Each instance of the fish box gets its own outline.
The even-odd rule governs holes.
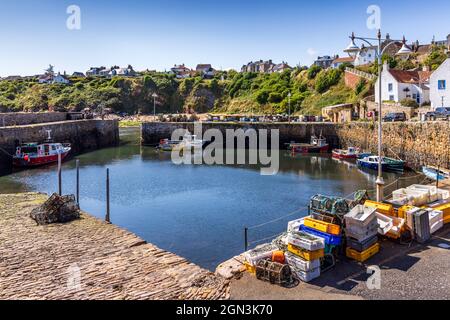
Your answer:
[[[362,242],[360,242],[355,239],[351,238],[347,238],[347,247],[349,247],[359,252],[362,252],[368,249],[378,242],[378,236],[376,235],[372,237],[367,239]]]
[[[340,226],[308,217],[306,219],[305,217],[304,225],[310,228],[312,228],[316,230],[334,235],[340,235]]]
[[[311,261],[319,259],[324,257],[324,249],[322,249],[314,251],[310,251],[300,248],[297,247],[291,244],[288,244],[288,251],[304,259],[304,260]]]
[[[421,192],[427,192],[428,194],[429,200],[428,198],[428,203],[431,203],[439,200],[438,191],[437,187],[435,186],[424,185],[414,184],[416,185],[412,185],[406,188],[408,190],[415,190]]]
[[[320,268],[320,260],[318,259],[310,261],[305,260],[298,256],[290,252],[285,253],[286,263],[293,269],[295,269],[301,271],[306,272],[314,270],[318,268]]]
[[[404,205],[398,209],[398,218],[401,218],[406,220],[407,216],[407,212],[415,208],[414,206],[406,205]]]
[[[380,247],[379,243],[377,243],[371,247],[363,252],[359,252],[349,247],[347,247],[346,251],[346,255],[347,257],[355,260],[361,262],[363,262],[369,259],[379,252],[380,248]]]
[[[429,214],[430,231],[431,233],[432,234],[436,232],[441,229],[444,225],[444,216],[442,211],[434,210],[430,208],[426,209],[425,209]]]
[[[450,223],[450,203],[441,203],[434,205],[430,205],[429,207],[435,210],[444,212],[443,213],[443,220],[444,224]]]
[[[252,265],[246,261],[245,260],[244,265],[248,273],[249,272],[251,274],[255,275],[256,273],[256,267],[253,265]]]
[[[288,222],[288,227],[287,232],[290,233],[296,231],[300,231],[300,226],[304,224],[304,219],[306,218],[303,218],[299,219]]]
[[[369,207],[361,205],[358,205],[352,209],[349,213],[344,216],[347,225],[348,224],[352,224],[357,225],[363,227],[368,225],[375,218],[377,209],[373,207]]]
[[[321,274],[320,269],[320,267],[308,272],[303,271],[293,268],[291,268],[292,273],[293,277],[299,280],[307,283],[310,282],[315,279],[319,278]]]
[[[377,209],[377,212],[381,213],[388,216],[396,216],[393,206],[390,204],[381,203],[373,201],[368,200],[366,201],[365,201],[364,205],[368,207],[372,207]]]
[[[379,227],[377,219],[375,217],[370,224],[364,227],[361,227],[353,225],[347,225],[345,229],[345,233],[347,237],[350,237],[355,239],[360,242],[363,242],[368,239],[378,234],[378,227]]]
[[[413,213],[413,218],[414,232],[416,241],[420,243],[424,243],[428,241],[431,237],[430,226],[429,217],[429,213],[425,210],[419,210]]]
[[[287,239],[288,243],[296,246],[297,247],[302,248],[306,250],[313,251],[317,250],[324,249],[325,245],[325,240],[322,238],[315,236],[311,234],[300,231],[296,232],[293,232],[288,234],[288,238]]]
[[[377,219],[379,227],[378,226],[378,231],[381,235],[385,235],[392,229],[393,225],[393,220],[392,218],[377,212]]]
[[[326,245],[333,245],[337,246],[341,245],[342,241],[342,236],[333,235],[319,231],[316,230],[305,226],[306,225],[300,225],[300,230],[313,235],[320,237],[324,239]]]
[[[270,259],[272,258],[272,254],[273,252],[278,250],[278,247],[273,244],[264,244],[246,252],[243,255],[246,261],[247,262],[251,265],[256,266],[259,260],[266,259]]]
[[[396,239],[400,238],[401,235],[405,228],[406,222],[406,220],[401,218],[397,218],[393,217],[393,226],[386,235],[388,237],[392,239]]]

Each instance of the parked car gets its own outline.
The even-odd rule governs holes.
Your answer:
[[[437,120],[439,119],[450,120],[450,107],[439,107],[434,110],[435,111],[427,112],[426,117],[429,120]]]
[[[395,122],[406,121],[406,117],[405,113],[401,112],[402,113],[388,113],[384,118],[383,116],[383,121],[386,122]]]

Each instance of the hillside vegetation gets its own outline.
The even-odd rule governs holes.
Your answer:
[[[51,84],[39,84],[33,80],[0,81],[0,111],[79,111],[87,107],[94,109],[109,108],[117,112],[133,113],[153,113],[153,93],[157,92],[157,113],[174,113],[178,112],[203,113],[210,112],[233,113],[287,113],[289,108],[288,92],[291,92],[291,113],[318,114],[323,106],[348,102],[355,102],[365,91],[354,92],[343,84],[343,69],[325,70],[315,67],[308,69],[296,69],[279,73],[268,74],[250,73],[240,73],[233,71],[217,73],[214,79],[204,79],[200,77],[178,80],[172,75],[161,73],[146,73],[138,77],[129,78],[115,77],[111,79],[103,78],[71,78],[71,85]]]

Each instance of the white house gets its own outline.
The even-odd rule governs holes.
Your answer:
[[[429,71],[407,71],[390,69],[386,62],[383,67],[382,78],[382,101],[386,101],[399,102],[405,99],[413,99],[419,104],[429,103],[430,99],[430,77],[432,73]],[[379,82],[377,79],[375,87],[375,99],[378,104],[379,102]]]
[[[355,57],[344,57],[340,58],[338,57],[333,61],[331,66],[333,69],[337,69],[338,68],[343,64],[347,63],[354,64],[355,60]]]
[[[431,104],[432,108],[442,107],[446,107],[450,106],[450,57],[444,61],[436,71],[434,71],[430,78],[430,96]]]
[[[70,82],[68,78],[64,75],[61,75],[59,72],[53,79],[52,83],[65,84],[69,84]]]
[[[370,64],[375,62],[376,60],[377,51],[377,47],[373,46],[371,47],[365,47],[360,50],[355,57],[354,66],[360,66]]]

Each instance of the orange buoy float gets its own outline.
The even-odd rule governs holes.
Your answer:
[[[272,262],[276,262],[281,264],[285,264],[285,256],[283,251],[274,251],[272,254]]]

